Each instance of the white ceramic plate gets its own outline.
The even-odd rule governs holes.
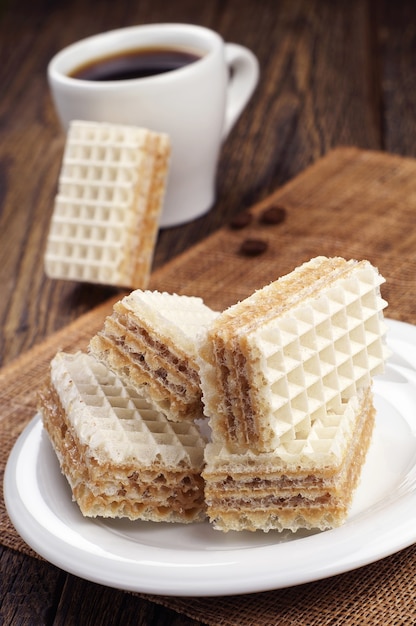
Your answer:
[[[377,415],[374,437],[348,520],[342,527],[325,532],[269,533],[223,533],[213,530],[208,523],[185,525],[147,523],[124,520],[91,520],[82,517],[76,504],[72,502],[69,487],[60,472],[57,460],[37,415],[19,438],[8,461],[5,477],[5,501],[11,519],[23,539],[45,559],[69,572],[89,580],[120,589],[167,595],[199,596],[238,594],[281,588],[312,581],[345,572],[380,559],[416,542],[416,327],[388,319],[389,329],[388,341],[393,351],[386,373],[375,381],[375,396]]]

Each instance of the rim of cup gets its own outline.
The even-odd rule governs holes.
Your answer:
[[[156,23],[124,27],[102,32],[82,39],[68,45],[55,54],[50,61],[47,69],[48,77],[56,82],[69,85],[82,85],[84,89],[104,89],[113,84],[120,85],[124,83],[145,82],[171,78],[172,74],[194,71],[192,66],[206,62],[206,58],[213,49],[223,46],[223,39],[219,34],[205,27],[197,25],[180,23]],[[130,52],[145,47],[156,48],[170,47],[180,49],[185,49],[201,56],[194,62],[166,73],[146,77],[117,80],[95,81],[82,79],[70,76],[70,72],[85,64],[125,52]],[[136,38],[138,33],[142,34],[138,42]]]

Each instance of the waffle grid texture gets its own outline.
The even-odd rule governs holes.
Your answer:
[[[373,376],[382,373],[387,352],[384,339],[386,329],[382,313],[386,303],[380,296],[380,285],[385,281],[369,262],[349,262],[337,260],[335,271],[319,289],[303,293],[298,289],[291,303],[282,305],[275,302],[281,298],[280,280],[257,292],[250,298],[225,312],[224,320],[219,316],[200,344],[200,366],[205,413],[210,419],[214,443],[236,445],[259,451],[272,451],[283,444],[301,450],[306,439],[311,446],[310,434],[325,436],[325,429],[317,426],[342,415],[344,403],[361,389],[370,385]],[[303,265],[300,272],[304,279],[308,271],[322,272],[321,283],[332,261],[319,258]],[[266,312],[254,318],[246,313],[255,305]],[[322,445],[315,444],[315,448],[327,448],[332,442],[321,438]],[[296,279],[298,270],[292,272],[292,279]],[[290,281],[289,274],[282,282]]]
[[[157,465],[175,469],[179,467],[198,468],[202,467],[205,442],[196,426],[191,423],[171,423],[132,388],[123,384],[117,376],[92,356],[81,353],[73,355],[58,353],[51,362],[51,379],[58,392],[61,403],[81,445],[86,446],[89,454],[103,463],[109,462],[118,465],[128,464],[136,462],[140,467]]]
[[[45,254],[45,270],[50,277],[124,286],[146,287],[149,275],[159,216],[162,207],[170,147],[167,136],[136,127],[73,121],[69,129]]]
[[[370,384],[372,376],[382,372],[385,355],[382,338],[385,331],[383,322],[379,314],[385,304],[376,292],[379,282],[379,275],[367,268],[357,272],[355,276],[328,290],[325,295],[295,310],[292,318],[270,323],[249,337],[250,347],[264,359],[264,375],[271,393],[270,403],[276,419],[275,431],[280,441],[290,441],[307,436],[315,421],[327,418],[327,411],[340,412],[343,401],[352,397],[358,390]]]
[[[348,444],[353,436],[358,408],[358,396],[354,396],[344,403],[339,411],[328,410],[326,414],[316,419],[307,432],[297,435],[295,439],[283,440],[272,452],[260,452],[221,443],[208,443],[205,452],[205,460],[212,473],[217,467],[223,471],[242,471],[252,471],[270,473],[274,471],[294,471],[298,477],[302,476],[302,471],[306,472],[327,469],[332,470],[340,465],[345,457]]]

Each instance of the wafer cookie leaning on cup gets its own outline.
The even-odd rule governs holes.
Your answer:
[[[145,288],[148,284],[159,222],[164,200],[170,157],[170,141],[167,135],[132,126],[80,121],[73,121],[69,127],[45,254],[45,272],[50,278],[73,280],[132,288]]]

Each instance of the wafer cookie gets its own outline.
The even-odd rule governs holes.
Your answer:
[[[282,442],[273,452],[258,452],[217,443],[208,443],[205,453],[206,465],[203,473],[208,516],[216,529],[224,531],[287,530],[295,532],[300,529],[316,529],[323,530],[341,525],[346,519],[371,439],[375,416],[371,388],[363,388],[343,404],[339,412],[329,410],[325,416],[316,420],[306,435],[297,437],[295,441]]]
[[[146,290],[135,290],[114,305],[113,314],[106,319],[102,330],[90,340],[89,349],[93,355],[113,370],[127,383],[136,387],[156,408],[164,413],[170,420],[177,421],[202,417],[203,413],[197,359],[196,335],[216,317],[217,313],[204,304],[201,298]]]
[[[380,286],[385,280],[368,261],[347,261],[341,258],[317,257],[223,312],[212,322],[199,344],[199,363],[205,413],[210,419],[214,442],[235,445],[264,452],[272,451],[282,443],[305,437],[316,420],[324,419],[328,411],[339,412],[345,402],[370,384],[373,376],[382,372],[387,352],[384,339],[386,327],[383,321],[383,310],[386,305],[380,294]]]
[[[170,141],[166,135],[136,127],[93,122],[73,121],[68,132],[54,208],[51,220],[44,260],[46,274],[52,278],[65,279],[133,288],[145,288],[148,284],[159,220],[164,198],[170,154]]]
[[[90,355],[79,352],[75,354],[58,353],[51,362],[49,380],[40,395],[39,407],[43,421],[60,463],[62,471],[71,486],[73,495],[84,516],[121,517],[144,520],[188,523],[206,518],[201,474],[205,442],[196,425],[189,423],[171,423],[132,388],[126,385],[112,372]]]

